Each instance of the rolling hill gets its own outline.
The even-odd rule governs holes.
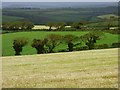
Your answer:
[[[1,38],[2,36],[2,55],[5,56],[13,56],[15,52],[14,51],[13,46],[12,48],[13,44],[13,40],[16,38],[19,38],[24,37],[22,38],[27,38],[29,42],[27,46],[24,47],[22,53],[20,54],[25,55],[36,54],[36,52],[35,48],[33,48],[32,49],[31,44],[34,38],[35,39],[42,39],[51,34],[56,34],[61,35],[63,36],[69,34],[67,35],[71,34],[77,36],[81,36],[86,34],[87,33],[89,32],[87,31],[76,31],[78,32],[74,31],[56,31],[58,32],[50,31],[51,32],[45,31],[34,31],[30,32],[25,32],[9,33],[1,35],[0,36]],[[100,41],[99,39],[96,44],[98,45],[105,44],[109,44],[107,45],[111,46],[113,42],[114,43],[118,42],[118,38],[120,35],[107,33],[104,33],[103,37]],[[59,52],[59,50],[66,50],[68,46],[66,45],[68,44],[63,43],[61,44],[55,48],[55,52]],[[79,47],[84,46],[84,42],[81,43],[83,44],[77,47]]]
[[[110,19],[114,19],[118,20],[118,18],[119,16],[112,14],[108,14],[106,15],[102,15],[97,17],[105,20],[108,19],[109,20]]]
[[[118,88],[118,49],[116,48],[114,49],[94,50],[77,52],[59,53],[52,54],[38,55],[16,56],[2,57],[3,75],[3,88]]]
[[[2,17],[4,23],[5,21],[9,22],[14,20],[14,21],[20,20],[20,18],[22,18],[26,20],[28,20],[34,23],[35,24],[45,24],[49,22],[64,22],[68,23],[72,22],[81,21],[94,22],[105,21],[100,18],[97,17],[103,15],[112,14],[117,15],[118,13],[118,9],[117,11],[118,7],[116,6],[110,6],[108,7],[96,7],[92,8],[94,7],[86,8],[69,8],[71,7],[67,8],[58,8],[48,9],[32,8],[4,8],[2,11],[3,19]],[[13,18],[14,16],[16,18],[14,19]],[[10,18],[11,16],[12,18]]]

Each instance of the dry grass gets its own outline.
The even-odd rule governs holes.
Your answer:
[[[49,26],[41,25],[36,25],[32,28],[35,29],[49,29]],[[53,27],[52,27],[52,29],[57,29]]]
[[[12,57],[14,56],[6,57],[2,57],[3,61],[3,87],[11,88],[15,87],[24,88],[33,88],[31,87],[38,88],[117,88],[118,86],[118,49],[106,49],[102,50],[96,50],[76,52],[60,53],[51,54],[37,55],[20,56]]]
[[[32,28],[35,29],[49,29],[49,26],[43,25],[36,25]],[[70,28],[72,26],[65,26],[65,28]],[[54,27],[50,28],[53,29],[57,29]]]

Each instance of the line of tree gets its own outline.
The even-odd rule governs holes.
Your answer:
[[[5,30],[29,30],[33,28],[34,26],[34,24],[32,22],[28,21],[16,21],[14,22],[3,22],[2,25],[2,29]]]
[[[50,32],[52,29],[52,28],[56,28],[56,30],[59,30],[65,27],[66,25],[66,23],[64,22],[49,22],[45,25],[50,27],[49,28]]]
[[[49,22],[45,25],[50,27],[49,28],[50,32],[52,29],[52,28],[56,28],[56,30],[60,30],[64,28],[66,27],[64,26],[71,26],[71,28],[80,29],[82,29],[84,26],[85,25],[88,23],[84,21],[80,21],[71,23],[59,22]]]
[[[118,27],[117,29],[118,25],[115,27],[116,26],[112,25],[111,20],[109,21],[105,21],[109,23],[107,23],[101,26],[102,25],[94,26],[96,25],[92,26],[87,25],[91,22],[81,21],[73,22],[69,23],[61,22],[49,22],[45,25],[50,27],[48,28],[50,29],[46,29],[44,30],[51,31],[78,31],[82,30],[81,31],[85,30],[89,31],[94,30],[106,31],[112,33],[120,33],[120,31]],[[22,21],[8,22],[3,22],[2,25],[2,29],[5,30],[13,31],[13,32],[15,31],[32,30],[32,29],[34,26],[35,25],[31,22],[26,20],[20,20]],[[66,26],[69,26],[69,28],[66,28]]]
[[[64,43],[66,43],[68,47],[67,47],[69,52],[73,51],[74,49],[74,47],[81,45],[82,41],[83,41],[90,50],[93,49],[94,49],[95,44],[97,41],[98,40],[102,39],[103,33],[99,32],[100,33],[96,32],[92,32],[88,33],[82,36],[78,37],[79,36],[69,35],[63,35],[65,36],[55,34],[51,34],[46,37],[43,39],[33,39],[31,46],[36,49],[37,53],[38,54],[47,53],[51,53],[55,52],[55,48],[61,44]],[[28,41],[27,39],[23,38],[19,38],[15,39],[13,43],[13,47],[15,51],[15,55],[20,55],[20,53],[21,53],[24,46],[27,45]]]

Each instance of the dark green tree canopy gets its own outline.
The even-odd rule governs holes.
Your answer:
[[[93,49],[95,44],[97,40],[99,40],[103,38],[102,35],[103,37],[103,33],[99,31],[91,31],[93,32],[89,32],[88,34],[84,34],[86,35],[79,37],[83,40],[81,41],[84,41],[86,45],[87,45],[89,49]]]
[[[55,34],[51,34],[46,37],[48,38],[45,38],[46,47],[48,48],[48,52],[52,53],[50,52],[55,52],[53,51],[54,49],[54,48],[61,44],[63,41],[63,37],[60,35]]]
[[[65,22],[49,22],[45,25],[49,26],[49,30],[53,29],[51,28],[53,27],[57,29],[57,30],[60,29],[64,28],[66,24]]]
[[[33,23],[29,21],[26,21],[22,20],[24,21],[20,21],[8,22],[3,22],[2,27],[3,30],[27,30],[28,29],[29,30],[33,28],[34,26],[34,24]]]
[[[27,46],[28,40],[26,38],[16,38],[13,42],[13,48],[15,51],[15,55],[20,55],[20,51],[21,53],[23,48],[26,44]]]
[[[76,44],[73,43],[77,41],[80,39],[76,36],[72,35],[65,35],[63,39],[63,41],[65,41],[66,42],[68,46],[68,50],[71,51],[73,51],[73,47],[77,45],[78,45],[78,43]]]
[[[45,52],[44,44],[45,45],[46,44],[46,40],[36,39],[34,39],[31,46],[34,48],[36,48],[37,52],[37,54],[40,54]]]

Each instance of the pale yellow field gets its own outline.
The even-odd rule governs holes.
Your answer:
[[[36,25],[32,28],[35,29],[49,29],[49,26],[41,25]],[[52,27],[52,29],[57,29],[53,27]]]
[[[49,29],[49,26],[41,25],[36,25],[31,29]],[[72,26],[65,26],[65,28],[70,28]],[[50,28],[53,29],[57,29],[54,27]]]
[[[6,57],[2,57],[3,65],[3,87],[6,88],[53,88],[117,88],[118,86],[118,50],[117,48],[115,49],[106,49],[100,50],[80,51],[76,52],[58,53],[51,54],[37,55],[19,56],[13,57],[15,56]]]

